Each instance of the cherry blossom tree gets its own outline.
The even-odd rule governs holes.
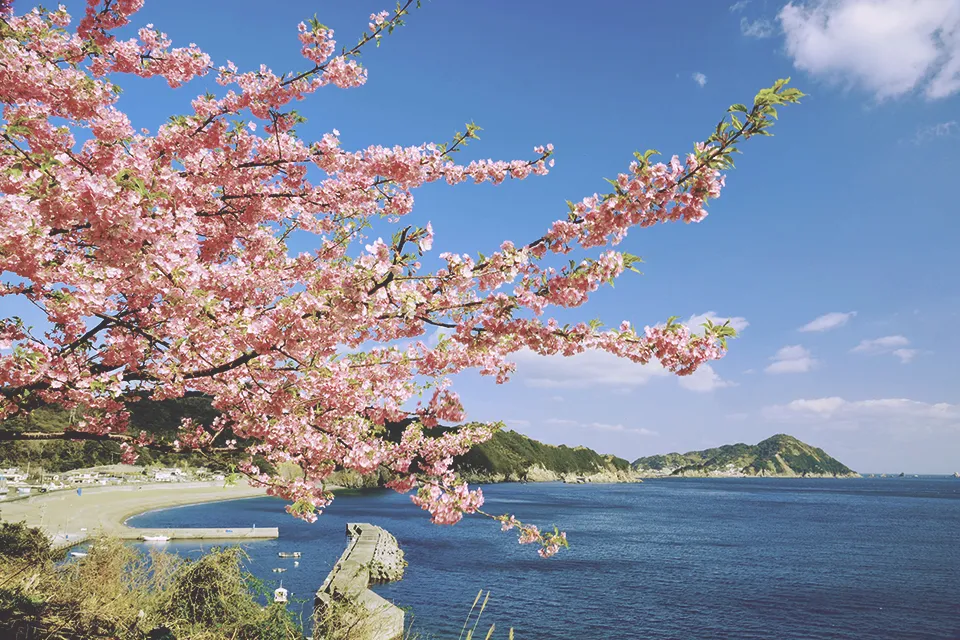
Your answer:
[[[468,487],[451,468],[454,457],[490,437],[497,425],[477,425],[427,432],[436,425],[462,422],[467,414],[451,385],[454,375],[471,369],[504,384],[514,369],[509,357],[523,348],[545,356],[603,350],[642,365],[654,361],[681,376],[723,355],[733,328],[707,322],[697,334],[673,320],[639,330],[627,321],[610,330],[595,322],[562,326],[548,314],[552,307],[581,307],[598,288],[635,268],[639,258],[613,248],[635,227],[703,220],[709,200],[719,195],[737,143],[768,132],[778,106],[795,102],[803,95],[782,80],[758,94],[752,106],[734,105],[713,132],[687,155],[654,164],[654,152],[639,153],[605,193],[575,202],[537,238],[523,244],[508,240],[487,255],[439,253],[440,268],[429,272],[420,263],[435,241],[431,226],[404,225],[416,189],[428,183],[500,182],[544,175],[554,163],[552,145],[537,146],[526,160],[456,162],[455,153],[478,134],[474,124],[445,144],[344,150],[334,129],[312,142],[294,134],[301,119],[290,105],[325,87],[351,88],[367,81],[359,52],[402,24],[414,0],[373,16],[358,44],[338,51],[333,30],[314,20],[298,26],[304,70],[278,75],[266,67],[250,70],[215,62],[196,46],[178,47],[150,24],[126,40],[112,33],[130,22],[144,0],[91,0],[74,31],[65,8],[14,16],[7,2],[0,20],[0,101],[3,105],[0,164],[0,297],[30,302],[48,321],[42,332],[0,313],[0,417],[19,416],[50,403],[78,411],[75,423],[61,438],[119,440],[129,463],[141,447],[216,453],[246,443],[240,472],[289,502],[288,511],[311,522],[334,498],[323,482],[335,470],[391,474],[390,486],[430,513],[434,523],[453,524],[470,512],[490,515],[548,556],[567,544],[564,534],[482,512],[483,492]],[[175,116],[152,132],[136,129],[116,104],[123,76],[162,77],[174,88],[211,73],[223,91],[194,98],[190,115]],[[175,441],[128,433],[128,404],[140,398],[175,399],[191,391],[207,394],[221,414],[210,426],[184,420]],[[293,255],[286,244],[294,232],[314,238],[313,251]],[[293,463],[303,471],[292,481],[272,471],[279,463]],[[397,228],[391,240],[371,236],[373,223]],[[564,259],[573,250],[588,256],[576,262]],[[440,329],[440,342],[425,339]]]

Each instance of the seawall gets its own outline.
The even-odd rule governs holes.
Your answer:
[[[345,530],[350,537],[347,547],[315,596],[316,638],[325,638],[324,628],[351,629],[350,637],[359,640],[393,640],[404,635],[404,611],[370,590],[368,585],[399,580],[406,564],[396,539],[384,529],[368,523],[348,523]]]

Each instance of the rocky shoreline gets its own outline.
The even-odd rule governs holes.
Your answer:
[[[860,474],[855,472],[848,474],[808,473],[781,473],[777,474],[767,473],[750,474],[739,472],[729,472],[684,470],[664,472],[656,470],[635,470],[640,477],[649,479],[654,478],[770,478],[829,479],[861,478]]]
[[[558,472],[547,469],[540,465],[533,465],[522,474],[517,473],[503,474],[479,473],[468,470],[462,470],[460,474],[465,480],[473,484],[491,484],[509,482],[530,482],[534,483],[545,482],[561,482],[571,484],[601,483],[605,484],[626,483],[642,483],[643,479],[634,471],[628,471],[605,469],[589,473],[581,471],[571,472]]]

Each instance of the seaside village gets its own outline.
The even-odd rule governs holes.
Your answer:
[[[86,487],[145,484],[150,483],[177,483],[201,481],[223,482],[225,478],[224,474],[212,472],[205,468],[174,468],[119,465],[105,466],[74,470],[55,474],[47,473],[40,467],[35,466],[0,468],[0,500],[57,490],[80,489]]]

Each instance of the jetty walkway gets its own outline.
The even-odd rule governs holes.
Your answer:
[[[351,629],[351,637],[360,640],[394,640],[404,636],[404,611],[369,589],[370,584],[388,582],[401,579],[406,564],[396,539],[383,528],[365,523],[348,523],[345,529],[351,540],[316,595],[315,606],[317,622],[316,637],[322,638],[324,625]]]

